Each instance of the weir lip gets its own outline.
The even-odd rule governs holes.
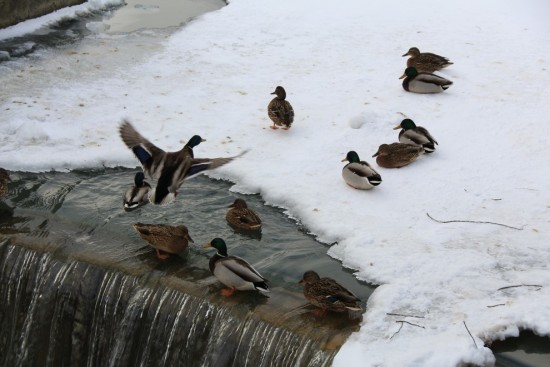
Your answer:
[[[100,171],[74,171],[67,173],[11,173],[10,193],[2,205],[0,219],[0,277],[0,283],[7,281],[10,292],[22,292],[16,299],[21,300],[2,312],[19,314],[29,326],[37,316],[32,302],[44,299],[47,304],[40,306],[54,313],[64,310],[63,327],[54,323],[48,331],[41,325],[42,332],[16,336],[11,334],[0,339],[14,344],[0,346],[4,348],[19,348],[15,340],[28,338],[31,352],[41,345],[33,336],[65,331],[65,341],[85,337],[78,343],[85,344],[97,330],[78,309],[81,303],[96,302],[96,307],[112,310],[105,318],[111,323],[109,338],[120,339],[122,324],[130,322],[140,335],[138,342],[126,334],[131,350],[138,349],[147,333],[159,333],[156,319],[176,320],[181,313],[190,312],[187,305],[193,305],[204,318],[215,317],[208,322],[202,319],[197,321],[201,328],[208,328],[223,315],[236,331],[230,335],[232,348],[269,349],[269,360],[277,365],[273,359],[292,343],[311,351],[295,350],[290,354],[302,365],[315,361],[328,364],[349,335],[359,328],[360,320],[351,320],[344,314],[328,314],[323,317],[315,316],[297,284],[305,270],[316,269],[324,276],[331,276],[358,294],[364,307],[373,287],[359,282],[336,261],[326,256],[326,247],[304,233],[277,208],[266,206],[258,195],[245,195],[248,204],[259,211],[265,225],[261,237],[248,236],[234,232],[225,221],[226,208],[240,195],[229,192],[230,183],[199,177],[185,184],[175,205],[159,208],[149,204],[129,214],[122,209],[122,193],[132,181],[135,171],[126,169],[108,169]],[[255,292],[238,292],[229,298],[218,294],[222,286],[209,272],[208,261],[213,252],[202,249],[200,245],[216,236],[226,238],[230,253],[247,258],[270,282],[271,292],[267,297]],[[180,222],[187,225],[195,243],[187,252],[164,261],[157,260],[153,250],[130,227],[135,221],[150,222]],[[62,293],[44,296],[42,288],[18,288],[18,277],[29,277],[27,285],[33,283],[38,270],[43,272],[42,277],[53,283],[46,288],[57,289]],[[108,283],[114,290],[123,283],[132,285],[120,289],[119,299],[129,299],[117,306],[109,306],[110,298],[102,299],[109,293],[95,282]],[[128,363],[125,345],[117,340],[115,360]],[[94,358],[96,352],[82,349],[83,358]],[[126,320],[133,312],[144,316],[136,321]],[[164,352],[173,356],[174,342],[168,334],[170,349]],[[150,353],[157,355],[164,345],[157,343]],[[203,330],[201,335],[214,343],[212,333]],[[60,345],[39,347],[48,350],[63,350]],[[2,325],[3,330],[12,330],[14,325]],[[249,331],[262,336],[256,341]],[[115,347],[108,342],[101,348]],[[93,319],[103,325],[95,313]],[[263,360],[266,356],[255,352],[258,357]],[[191,354],[184,358],[200,358]],[[178,341],[186,336],[177,334]],[[71,328],[78,324],[78,332]],[[0,324],[9,322],[7,317]],[[64,319],[77,318],[69,322]]]

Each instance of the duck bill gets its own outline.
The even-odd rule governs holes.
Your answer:
[[[301,279],[299,282],[296,283],[299,285],[301,285],[305,283],[304,280],[305,279]]]
[[[401,79],[402,79],[406,77],[406,74],[404,74],[400,77],[398,78]]]
[[[404,54],[403,53],[402,57],[409,56],[409,53],[408,52]]]
[[[204,248],[208,248],[212,247],[211,244],[212,243],[205,243],[201,246]]]
[[[347,160],[349,159],[345,158],[340,161],[343,162],[349,161]]]
[[[206,139],[202,138],[201,137],[201,142],[206,142]]]
[[[379,155],[379,152],[377,152],[371,157],[375,157]]]
[[[189,234],[188,236],[187,234],[186,239],[189,241],[187,242],[194,243],[194,241]]]
[[[401,124],[396,125],[394,128],[393,126],[393,130],[401,129]]]

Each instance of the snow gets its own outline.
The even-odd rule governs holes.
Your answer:
[[[85,53],[85,42],[72,52],[47,54],[48,59],[0,63],[0,142],[0,166],[13,170],[48,170],[120,165],[135,167],[137,162],[118,136],[117,127],[123,118],[129,118],[141,133],[166,150],[177,150],[195,133],[208,140],[194,150],[197,157],[230,156],[250,148],[246,155],[210,175],[234,181],[233,191],[261,194],[268,204],[283,207],[322,241],[332,244],[328,253],[356,272],[356,277],[380,285],[370,298],[360,331],[354,333],[338,353],[333,365],[445,367],[466,363],[489,366],[495,359],[483,342],[517,335],[519,329],[531,329],[541,335],[550,335],[550,208],[548,148],[550,105],[549,71],[550,26],[546,19],[550,6],[546,0],[487,0],[465,5],[461,0],[423,0],[410,4],[395,0],[381,2],[349,1],[232,0],[227,7],[198,18],[158,45],[154,37],[145,43],[143,55],[134,59],[113,50],[111,44],[121,48],[135,36],[98,34],[95,39],[107,43],[106,52]],[[372,157],[380,144],[398,140],[393,128],[404,116],[429,129],[439,143],[436,152],[400,169],[379,169]],[[407,59],[400,56],[413,46],[449,57],[455,64],[439,74],[455,82],[445,93],[423,96],[403,91],[400,79]],[[342,160],[350,149],[377,168],[384,182],[370,191],[353,190],[341,178]],[[266,109],[276,85],[283,85],[297,115],[290,131],[271,131]],[[501,224],[462,222],[438,223],[427,216],[443,221],[481,221]]]

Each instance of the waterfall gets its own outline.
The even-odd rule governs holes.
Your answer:
[[[152,285],[143,278],[120,270],[69,258],[58,253],[37,251],[4,240],[0,245],[0,297],[3,303],[0,307],[0,365],[9,366],[240,366],[329,366],[336,351],[314,337],[315,328],[306,333],[272,324],[244,307],[214,302],[182,291],[165,282],[158,282]]]

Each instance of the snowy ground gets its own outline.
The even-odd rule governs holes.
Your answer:
[[[129,118],[144,135],[168,150],[176,150],[194,133],[208,140],[195,149],[197,157],[228,156],[250,148],[247,155],[215,172],[214,176],[234,180],[236,192],[261,193],[268,203],[287,208],[290,215],[300,220],[322,241],[333,244],[328,253],[356,271],[357,277],[381,285],[369,300],[362,327],[340,350],[334,365],[452,367],[460,363],[491,364],[494,358],[483,342],[516,335],[523,327],[550,336],[550,199],[549,134],[550,3],[545,0],[488,0],[466,4],[461,0],[402,2],[283,0],[272,1],[232,0],[228,6],[194,21],[158,46],[150,46],[150,56],[135,59],[123,54],[119,63],[112,47],[94,55],[83,52],[84,44],[40,60],[0,64],[0,166],[13,170],[42,170],[121,165],[134,167],[137,162],[116,134],[121,118]],[[437,151],[402,169],[379,169],[384,183],[369,192],[348,188],[341,178],[342,158],[352,149],[369,162],[380,144],[395,141],[398,133],[391,128],[402,119],[399,111],[430,130],[439,142]],[[404,92],[399,79],[406,61],[400,56],[413,46],[447,56],[456,63],[440,74],[454,81],[449,91],[438,95],[418,95]],[[266,108],[276,85],[284,85],[297,116],[290,131],[271,131]],[[127,37],[99,34],[95,41],[124,45]],[[440,220],[488,221],[518,228],[476,223],[437,223],[426,214]]]

